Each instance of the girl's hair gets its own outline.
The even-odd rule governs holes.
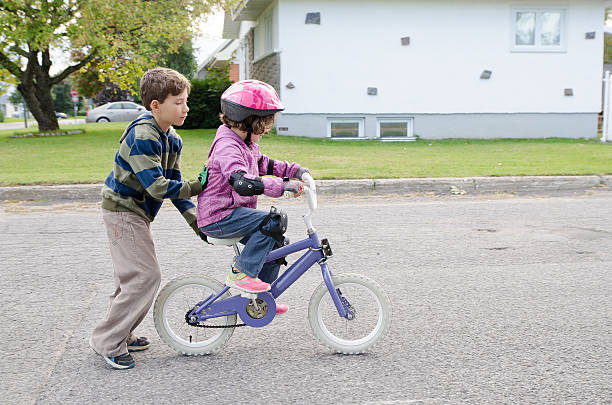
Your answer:
[[[240,122],[237,122],[230,119],[223,113],[220,113],[219,116],[222,123],[230,127],[236,128],[242,131],[247,131],[249,126],[251,127],[252,133],[258,135],[263,134],[271,130],[274,126],[275,114],[268,115],[263,117],[252,115]]]

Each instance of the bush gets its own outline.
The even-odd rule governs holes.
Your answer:
[[[184,124],[181,128],[188,129],[194,129],[217,128],[220,124],[219,118],[220,108],[220,98],[222,94],[232,83],[229,79],[227,69],[218,71],[214,70],[209,71],[209,77],[202,80],[195,79],[191,81],[191,89],[189,97],[189,112]]]
[[[4,122],[4,114],[1,108],[0,109],[0,122]]]

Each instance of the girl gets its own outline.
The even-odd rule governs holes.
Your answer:
[[[245,246],[226,279],[226,285],[243,291],[255,293],[269,290],[270,284],[277,278],[280,264],[274,262],[264,263],[267,255],[278,244],[277,240],[265,231],[279,225],[278,218],[270,217],[267,212],[256,210],[258,195],[263,194],[273,197],[281,197],[284,191],[291,191],[297,198],[303,191],[303,183],[288,178],[300,178],[309,171],[296,163],[274,160],[260,153],[258,143],[264,135],[272,129],[276,113],[284,109],[278,95],[272,86],[258,80],[245,80],[233,84],[221,96],[221,124],[208,154],[208,186],[198,197],[197,225],[205,235],[217,238],[227,238],[242,237],[241,241]],[[287,306],[282,304],[277,307],[277,313],[287,312]],[[259,177],[271,174],[276,177]]]

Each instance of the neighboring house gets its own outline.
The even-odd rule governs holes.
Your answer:
[[[515,0],[454,0],[356,1],[245,0],[225,18],[224,38],[240,39],[241,45],[238,59],[241,66],[240,78],[256,78],[272,84],[279,92],[286,109],[277,119],[277,133],[298,136],[406,140],[418,135],[423,138],[482,138],[597,137],[598,114],[601,110],[604,2],[600,0]]]
[[[239,80],[239,65],[234,62],[234,56],[237,52],[240,42],[234,39],[227,39],[214,51],[210,55],[203,63],[198,66],[196,74],[196,79],[204,79],[209,76],[209,71],[228,67],[229,75],[230,80],[234,82]]]
[[[0,95],[0,109],[5,117],[10,117],[14,115],[18,114],[18,110],[15,107],[9,100],[9,95],[7,94],[4,94]]]

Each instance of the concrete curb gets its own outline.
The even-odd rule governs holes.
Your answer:
[[[367,179],[351,180],[317,180],[317,189],[320,195],[332,196],[349,194],[356,195],[415,194],[451,195],[472,195],[505,194],[528,195],[570,193],[585,192],[589,190],[603,188],[612,186],[612,175],[601,176],[595,175],[587,176],[528,176],[494,177],[442,178]],[[94,202],[100,200],[99,194],[102,184],[77,184],[73,185],[31,186],[0,187],[0,200],[37,201],[71,201]]]

